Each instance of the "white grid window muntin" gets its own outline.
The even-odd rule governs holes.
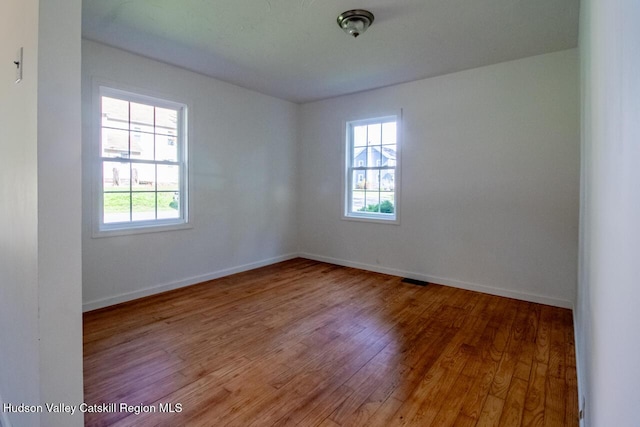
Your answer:
[[[186,122],[187,107],[183,104],[107,87],[99,87],[99,113],[97,190],[98,232],[148,230],[170,228],[187,223],[187,127]]]
[[[399,126],[398,115],[352,121],[346,122],[345,149],[345,178],[344,217],[348,219],[356,219],[380,221],[397,223],[398,218],[399,182]]]

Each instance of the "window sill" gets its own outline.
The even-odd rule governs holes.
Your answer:
[[[102,229],[94,229],[91,237],[95,238],[112,237],[121,236],[141,234],[172,231],[188,229],[192,229],[193,225],[190,223],[172,223],[168,224],[159,224],[139,225],[128,227],[119,227],[115,226]]]
[[[346,214],[342,216],[343,221],[344,220],[362,222],[367,222],[383,224],[399,225],[400,223],[398,217],[396,216],[392,218],[384,217],[380,216],[366,215]]]

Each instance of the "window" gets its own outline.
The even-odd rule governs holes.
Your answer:
[[[173,227],[187,223],[187,218],[186,105],[105,87],[99,87],[99,143],[96,175],[98,232],[107,232],[117,230],[156,230],[160,227]]]
[[[379,118],[346,122],[345,165],[345,180],[344,217],[352,219],[379,220],[397,223],[398,217],[397,213],[399,189],[399,149],[398,115]]]

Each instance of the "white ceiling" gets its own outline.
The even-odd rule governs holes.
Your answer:
[[[227,0],[83,0],[83,37],[88,38],[195,71],[260,92],[296,102],[305,102],[444,74],[577,46],[579,0]],[[375,21],[368,31],[356,39],[345,34],[337,25],[336,18],[342,11],[363,7],[375,14]]]

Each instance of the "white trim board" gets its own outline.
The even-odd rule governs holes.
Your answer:
[[[121,294],[111,297],[90,301],[83,303],[83,312],[90,311],[152,295],[192,285],[246,271],[270,265],[299,257],[322,262],[386,274],[401,277],[406,277],[427,282],[504,297],[565,308],[573,309],[573,302],[539,295],[507,290],[474,283],[466,282],[391,268],[344,260],[307,253],[292,253],[254,262],[176,281]]]
[[[395,276],[404,277],[462,289],[480,292],[492,295],[511,298],[529,302],[538,303],[557,307],[573,309],[573,302],[571,301],[548,297],[540,295],[502,289],[474,283],[466,282],[434,276],[391,268],[350,261],[306,253],[299,253],[300,257],[312,260],[365,270]]]
[[[197,284],[211,280],[254,269],[285,261],[299,257],[297,253],[291,253],[271,258],[208,273],[203,275],[195,276],[176,281],[121,294],[111,297],[90,301],[83,303],[83,312],[86,312],[133,300],[152,295],[180,288]]]
[[[586,414],[584,411],[587,401],[583,402],[583,399],[586,399],[585,391],[584,374],[582,369],[581,362],[580,358],[578,354],[578,342],[577,342],[579,335],[578,336],[576,313],[575,306],[572,309],[572,315],[574,334],[574,348],[576,368],[577,389],[578,397],[578,411],[583,410],[583,418],[579,420],[579,427],[585,427],[586,423]]]

